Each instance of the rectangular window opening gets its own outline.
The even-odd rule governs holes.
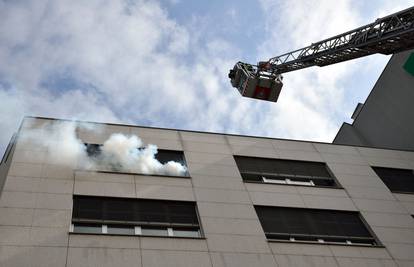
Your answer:
[[[392,192],[399,193],[414,193],[414,170],[404,169],[389,168],[381,167],[372,167],[373,169],[379,177]]]
[[[187,167],[187,165],[183,151],[160,149],[156,150],[159,151],[155,155],[155,157],[160,163],[165,164],[171,161],[174,161],[179,163],[185,167]],[[102,154],[102,146],[101,144],[97,144],[85,143],[87,155],[92,158],[95,158],[99,163],[101,152]],[[111,165],[112,166],[101,166],[108,169],[105,170],[110,171],[120,171],[122,170],[122,166]],[[185,172],[183,176],[189,176],[189,172]],[[142,148],[137,148],[137,150],[144,149]],[[156,174],[159,175],[161,174]]]
[[[378,245],[377,241],[365,224],[361,218],[359,212],[310,209],[277,207],[259,206],[255,206],[255,210],[268,240],[277,240],[295,242],[313,242],[317,243],[348,244],[369,245],[367,246]]]
[[[309,186],[339,188],[338,184],[326,165],[326,163],[278,159],[272,159],[251,157],[239,156],[234,156],[237,165],[242,177],[245,182],[249,182],[264,183],[286,185]]]
[[[72,228],[70,232],[79,233],[110,234],[121,235],[137,235],[160,236],[193,237],[202,237],[195,202],[137,199],[133,199],[109,197],[81,196],[74,195],[73,200]]]

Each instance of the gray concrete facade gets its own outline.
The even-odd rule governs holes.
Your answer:
[[[405,149],[414,150],[414,111],[413,107],[414,95],[414,76],[405,70],[403,67],[405,63],[414,50],[410,50],[393,55],[375,85],[360,111],[356,117],[352,124],[344,123],[338,132],[333,142],[338,144],[359,145],[374,147],[397,149]]]
[[[189,266],[211,267],[330,266],[414,266],[414,194],[393,194],[370,167],[375,166],[414,169],[414,152],[287,140],[183,131],[108,124],[102,124],[102,130],[98,133],[86,130],[77,131],[81,141],[100,144],[112,133],[138,134],[145,143],[155,144],[161,149],[184,150],[190,176],[185,178],[118,173],[102,173],[80,170],[75,167],[63,167],[50,164],[48,153],[31,143],[17,141],[11,164],[0,200],[0,267],[38,266],[69,267],[76,266],[118,266],[156,267]],[[145,237],[135,236],[91,235],[69,233],[74,194],[85,195],[174,200],[188,200],[196,202],[204,238]],[[315,243],[271,242],[267,240],[254,209],[254,205],[261,205],[359,211],[383,246],[332,245]],[[270,158],[325,162],[343,188],[337,189],[284,185],[244,183],[232,155],[240,155]],[[20,132],[54,122],[54,120],[38,118],[25,118]]]

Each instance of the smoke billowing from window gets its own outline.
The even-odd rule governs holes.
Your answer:
[[[20,141],[27,141],[46,150],[48,156],[47,161],[53,164],[87,169],[92,170],[112,170],[148,174],[153,174],[172,175],[176,176],[185,175],[187,170],[185,166],[178,162],[172,161],[163,164],[156,159],[157,150],[157,146],[152,144],[145,146],[140,138],[135,135],[125,135],[121,133],[112,134],[103,144],[100,152],[98,156],[92,157],[88,156],[86,145],[76,136],[76,129],[86,127],[99,133],[99,128],[94,129],[88,124],[69,122],[54,122],[41,127],[24,129],[20,137]]]
[[[179,175],[184,175],[186,171],[186,168],[178,162],[170,161],[164,164],[160,163],[155,157],[157,153],[157,145],[150,144],[144,147],[144,145],[139,137],[135,135],[127,136],[121,133],[111,134],[109,139],[104,142],[101,153],[97,159],[101,165],[107,166],[111,166],[116,169],[120,168],[121,169],[130,170],[141,173],[150,174]]]

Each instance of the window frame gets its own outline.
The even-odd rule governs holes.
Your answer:
[[[176,152],[181,153],[182,157],[182,162],[179,163],[183,164],[187,168],[185,175],[176,175],[156,174],[149,174],[137,172],[128,172],[110,169],[92,170],[95,172],[109,173],[126,174],[138,175],[147,176],[169,177],[178,178],[191,178],[191,176],[189,172],[187,161],[185,157],[185,154],[183,150],[162,149],[157,149],[158,153],[161,151],[161,152],[165,151],[170,152]],[[102,144],[90,143],[84,143],[88,157],[95,157],[95,155],[90,155],[88,151],[88,145],[97,146],[99,147],[103,145]],[[137,149],[141,149],[143,148],[139,148]]]
[[[202,226],[198,209],[197,202],[193,201],[162,200],[156,199],[128,198],[82,195],[73,195],[73,200],[74,202],[76,197],[85,197],[107,199],[129,200],[138,202],[141,201],[170,202],[192,203],[194,208],[195,216],[197,220],[197,224],[162,222],[129,221],[97,219],[84,219],[74,218],[75,209],[75,205],[73,205],[71,221],[69,232],[71,234],[101,235],[129,236],[150,237],[165,237],[199,239],[205,239],[204,231]],[[131,226],[134,230],[134,234],[130,235],[126,234],[108,233],[108,227],[115,226]],[[147,228],[154,228],[165,229],[168,235],[150,235],[142,234],[142,230]],[[76,232],[76,228],[83,225],[96,226],[96,228],[102,228],[101,232]],[[186,236],[174,235],[174,231],[179,231],[184,229],[189,229],[189,231],[197,232],[197,235],[193,236]]]
[[[280,185],[297,186],[301,186],[313,188],[343,189],[342,185],[338,181],[333,173],[330,169],[326,162],[310,161],[289,159],[273,158],[267,158],[251,156],[239,155],[232,155],[235,161],[239,172],[242,178],[244,183],[269,184]],[[289,174],[279,175],[275,173],[264,173],[244,171],[242,171],[237,163],[237,158],[248,158],[266,160],[282,161],[291,162],[299,162],[312,163],[323,164],[327,172],[330,176],[330,178],[326,177],[314,177],[310,176]],[[333,186],[319,185],[314,182],[316,180],[333,181]],[[244,178],[242,174],[249,175],[253,175],[262,176],[262,179],[254,180],[249,180]],[[270,177],[280,177],[285,179],[273,179]],[[300,181],[300,179],[308,180],[310,181]],[[266,174],[269,176],[265,177]]]
[[[292,207],[276,206],[258,205],[254,205],[255,211],[261,226],[268,242],[294,243],[317,244],[351,246],[374,247],[384,247],[381,242],[365,219],[359,211],[324,209],[302,208]],[[262,224],[262,222],[256,208],[258,207],[271,208],[279,208],[297,210],[305,210],[306,212],[319,211],[339,213],[355,213],[362,224],[371,237],[359,237],[355,236],[347,239],[347,236],[322,235],[306,234],[274,233],[266,232]],[[272,238],[268,236],[272,234],[289,237],[290,238]],[[341,242],[329,241],[330,238],[331,240],[338,239],[345,240],[345,242]],[[371,241],[371,243],[354,242],[358,240],[365,241]],[[292,235],[298,238],[306,238],[304,239],[299,239],[291,238]],[[324,238],[328,240],[326,242]],[[312,240],[312,238],[317,240]]]
[[[390,191],[391,193],[402,194],[409,194],[414,195],[414,191],[404,191],[394,190],[389,187],[389,186],[377,172],[375,169],[377,168],[382,169],[400,170],[407,171],[411,171],[411,172],[413,175],[413,184],[414,182],[414,169],[408,169],[391,167],[375,166],[370,166],[376,175],[384,184]]]

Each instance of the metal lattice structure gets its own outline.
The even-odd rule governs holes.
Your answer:
[[[357,58],[373,54],[379,53],[387,55],[414,48],[414,7],[409,8],[376,20],[375,22],[313,44],[304,48],[300,49],[269,59],[267,69],[274,73],[280,74],[313,66],[324,66]]]

